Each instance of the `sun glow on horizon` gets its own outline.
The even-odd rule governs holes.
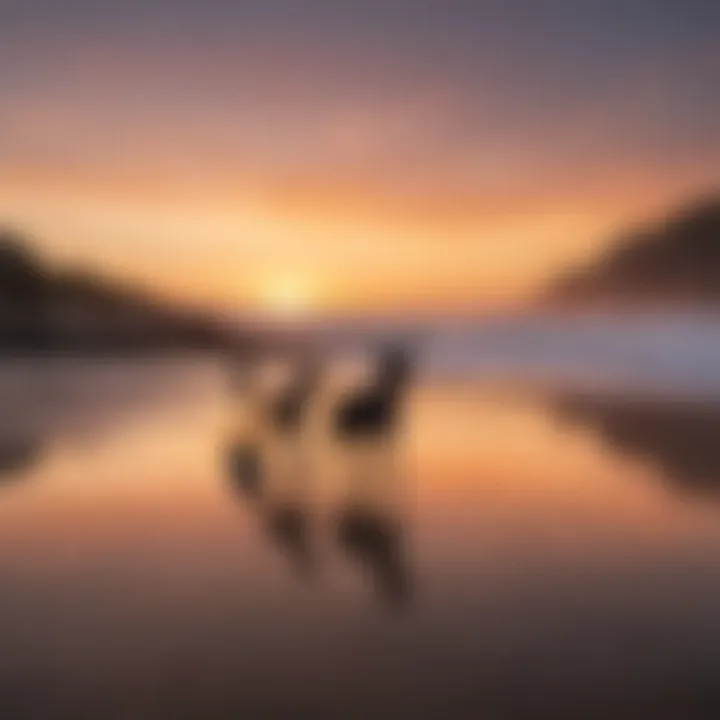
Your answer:
[[[504,3],[421,3],[416,12],[398,12],[392,0],[372,0],[364,4],[319,0],[301,14],[290,0],[267,0],[263,3],[174,3],[169,0],[102,4],[102,12],[86,14],[83,0],[57,0],[49,5],[75,8],[61,24],[40,0],[17,4],[18,22],[0,24],[3,100],[0,104],[0,225],[15,228],[51,263],[82,266],[179,302],[282,319],[324,315],[490,309],[527,305],[570,269],[592,262],[633,228],[720,186],[720,152],[715,135],[720,106],[707,96],[718,69],[713,14],[684,10],[685,2],[669,13],[647,13],[660,24],[640,37],[631,36],[624,3],[602,14],[578,12],[572,3],[528,15],[504,9]],[[582,55],[582,74],[570,77],[566,58]]]
[[[275,316],[295,318],[310,315],[317,307],[317,291],[309,279],[290,274],[274,275],[260,284],[258,295],[259,305],[263,311]]]

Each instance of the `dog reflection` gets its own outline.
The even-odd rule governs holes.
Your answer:
[[[349,558],[357,562],[369,571],[376,591],[381,600],[390,606],[399,607],[407,605],[411,598],[411,585],[404,550],[404,534],[401,522],[388,514],[375,510],[371,506],[348,506],[340,515],[337,524],[337,537],[339,544]]]
[[[233,491],[245,501],[251,504],[259,518],[265,535],[291,562],[294,567],[304,576],[310,577],[316,568],[313,550],[313,531],[311,515],[301,492],[287,493],[288,488],[282,486],[271,489],[267,472],[267,463],[264,463],[260,447],[244,443],[238,443],[229,449],[227,461]]]
[[[336,541],[347,557],[362,568],[370,577],[378,598],[390,607],[405,607],[413,597],[405,548],[406,540],[402,509],[404,502],[400,493],[403,489],[395,469],[395,447],[384,444],[361,455],[349,452],[350,470],[348,493],[336,521]]]
[[[312,540],[312,525],[310,515],[302,504],[295,502],[282,502],[266,507],[263,518],[267,535],[284,553],[299,572],[304,576],[308,577],[312,575],[316,568]]]
[[[229,449],[227,460],[229,476],[235,489],[247,497],[254,499],[260,497],[262,489],[262,459],[260,450],[256,445],[238,443]]]

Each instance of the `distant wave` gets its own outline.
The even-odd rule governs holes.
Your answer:
[[[709,313],[678,313],[662,315],[616,315],[520,317],[499,319],[377,323],[316,327],[312,332],[316,341],[328,349],[348,353],[363,353],[383,343],[398,342],[409,344],[416,348],[419,371],[435,377],[534,383],[577,389],[607,391],[720,396],[720,319]]]

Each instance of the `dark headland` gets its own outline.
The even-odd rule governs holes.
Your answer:
[[[609,303],[670,304],[720,306],[720,193],[692,202],[666,217],[625,234],[609,245],[609,249],[591,264],[575,269],[554,281],[543,299],[551,304],[570,305],[602,304]]]
[[[9,230],[0,230],[0,353],[31,352],[136,352],[166,350],[219,350],[233,348],[241,339],[216,316],[206,311],[179,307],[157,298],[149,291],[128,286],[97,273],[68,267],[57,267],[41,258],[22,234]]]

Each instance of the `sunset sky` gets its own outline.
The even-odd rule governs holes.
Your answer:
[[[225,309],[309,309],[319,312],[389,308],[488,308],[520,303],[559,270],[596,253],[614,230],[720,186],[720,2],[709,0],[267,0],[231,3],[221,0],[2,0],[0,7],[0,221],[28,232],[49,257],[92,265],[151,286],[169,295]]]

